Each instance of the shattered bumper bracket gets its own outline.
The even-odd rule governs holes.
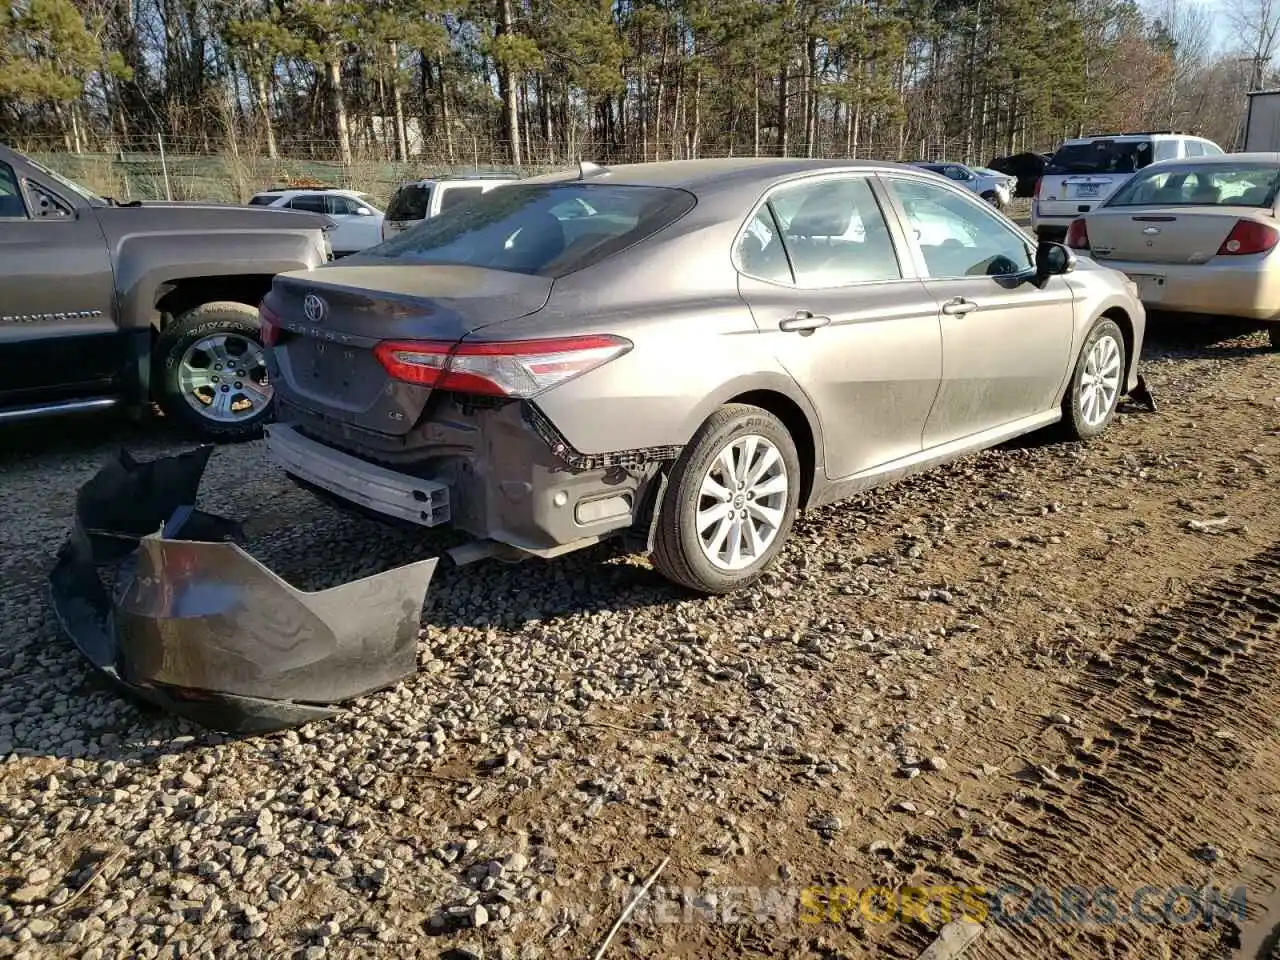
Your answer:
[[[205,448],[141,464],[122,451],[78,492],[74,525],[50,575],[51,602],[62,628],[95,668],[128,692],[207,727],[233,733],[253,733],[286,728],[340,713],[341,703],[396,683],[414,672],[421,610],[438,559],[430,558],[322,591],[306,592],[294,588],[243,550],[239,523],[195,508],[196,494],[213,448]]]

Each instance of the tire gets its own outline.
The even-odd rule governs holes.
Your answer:
[[[998,210],[1003,209],[1003,205],[998,194],[994,191],[986,191],[980,197],[986,202]]]
[[[215,442],[248,440],[259,436],[274,410],[273,395],[265,379],[265,368],[254,363],[243,368],[251,376],[226,382],[220,369],[216,374],[210,369],[222,358],[196,348],[222,336],[225,355],[235,362],[262,352],[260,321],[255,307],[233,302],[215,302],[197,306],[171,321],[158,336],[153,355],[153,394],[164,413],[201,438]],[[191,389],[192,380],[216,377],[220,384]],[[214,413],[215,408],[230,403],[235,409]],[[245,388],[245,382],[266,390]],[[191,361],[184,373],[184,360]]]
[[[1126,359],[1124,337],[1118,325],[1104,316],[1095,322],[1085,339],[1063,402],[1062,433],[1065,440],[1087,440],[1102,433],[1111,421],[1124,390]],[[1101,416],[1096,411],[1092,417],[1086,413],[1083,404],[1087,382],[1090,378],[1091,358],[1105,357],[1110,358],[1105,361],[1104,369],[1110,369],[1113,363],[1118,363],[1117,381]],[[1111,347],[1099,347],[1102,340],[1111,340]],[[1095,391],[1095,397],[1100,400],[1107,391]]]
[[[790,533],[798,506],[802,474],[794,440],[780,420],[762,408],[741,404],[729,404],[718,410],[701,426],[673,466],[659,513],[651,561],[665,578],[700,593],[724,595],[755,582],[774,560]],[[781,510],[780,519],[766,531],[763,547],[756,550],[744,542],[746,554],[732,570],[712,561],[696,527],[700,507],[714,509],[718,500],[702,495],[703,484],[724,451],[733,459],[755,452],[753,465],[758,467],[765,452],[759,441],[763,440],[777,453],[777,460],[756,483],[756,489],[773,491],[756,499],[747,497],[751,490],[727,491],[734,499],[722,504],[729,509],[728,517],[754,503],[748,518],[754,531],[766,529],[760,522],[766,511]],[[740,520],[722,519],[708,527],[710,538],[719,533],[726,522],[737,527],[739,537],[750,533]],[[724,561],[735,536],[730,531],[718,552]],[[776,491],[778,475],[784,477],[785,492]]]
[[[1272,323],[1269,328],[1269,335],[1271,347],[1276,350],[1280,350],[1280,323]]]

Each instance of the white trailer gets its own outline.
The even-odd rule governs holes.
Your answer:
[[[1241,152],[1280,152],[1280,89],[1249,91]]]

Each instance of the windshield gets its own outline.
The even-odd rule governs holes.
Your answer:
[[[1104,206],[1174,205],[1270,207],[1274,205],[1280,185],[1280,164],[1239,163],[1180,167],[1172,170],[1162,167],[1130,178]]]
[[[1053,155],[1046,168],[1046,174],[1081,173],[1132,173],[1150,164],[1153,158],[1151,141],[1131,141],[1097,140],[1085,143],[1065,144]]]
[[[430,203],[431,187],[415,184],[402,186],[393,196],[386,210],[386,218],[393,221],[424,220]]]
[[[466,265],[556,278],[595,263],[629,246],[673,222],[694,206],[694,196],[682,190],[656,187],[553,183],[509,186],[472,197],[400,235],[365,251],[367,256],[410,263]]]
[[[26,161],[34,168],[52,180],[93,204],[104,205],[108,201],[75,182],[48,168],[27,156]]]

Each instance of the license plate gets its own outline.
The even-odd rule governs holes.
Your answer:
[[[1146,302],[1158,301],[1162,298],[1165,285],[1165,277],[1157,275],[1140,275],[1130,274],[1129,278],[1138,286],[1140,299]]]
[[[1076,195],[1079,197],[1098,197],[1101,188],[1095,184],[1078,184],[1076,187]]]

